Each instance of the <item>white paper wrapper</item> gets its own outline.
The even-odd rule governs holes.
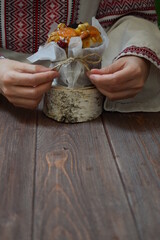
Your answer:
[[[43,46],[40,46],[38,52],[37,52],[28,58],[28,60],[32,63],[43,60],[47,60],[51,61],[50,67],[52,68],[56,65],[61,61],[65,60],[70,57],[83,57],[89,54],[93,54],[94,53],[99,55],[102,56],[104,51],[108,46],[109,41],[106,33],[99,23],[98,20],[93,17],[92,20],[92,26],[95,26],[101,33],[102,38],[103,40],[102,44],[96,47],[90,48],[82,48],[82,42],[80,37],[74,37],[70,39],[70,42],[68,48],[68,54],[66,54],[65,50],[61,48],[55,43],[53,42],[47,43]],[[86,69],[84,65],[80,62],[78,61],[74,61],[74,62],[63,64],[59,70],[60,76],[59,78],[54,80],[53,83],[54,84],[62,85],[67,86],[71,88],[83,87],[91,85],[91,83],[89,79],[86,75]],[[90,69],[95,68],[100,68],[101,64],[99,63],[97,64],[91,64],[89,65]],[[51,28],[50,32],[54,31],[58,25],[54,23]]]

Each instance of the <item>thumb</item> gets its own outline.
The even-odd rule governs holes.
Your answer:
[[[90,72],[90,74],[101,74],[99,75],[108,74],[112,74],[118,71],[122,70],[123,66],[124,66],[124,62],[122,61],[116,60],[118,61],[116,61],[113,63],[101,69],[92,69]]]

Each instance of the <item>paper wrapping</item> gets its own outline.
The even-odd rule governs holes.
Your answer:
[[[92,26],[94,26],[101,32],[102,40],[103,38],[102,44],[96,47],[88,48],[82,48],[82,42],[80,37],[72,37],[69,44],[68,48],[68,52],[66,54],[66,51],[58,46],[57,43],[53,42],[47,43],[43,46],[40,46],[37,52],[28,58],[28,60],[32,63],[39,61],[49,60],[51,63],[50,62],[50,67],[52,68],[58,64],[60,62],[66,60],[66,59],[71,57],[75,58],[79,57],[83,57],[93,53],[97,54],[101,57],[102,57],[104,50],[108,47],[108,43],[109,41],[106,33],[101,26],[98,21],[94,16],[92,19]],[[78,61],[75,61],[70,63],[64,64],[60,67],[59,71],[60,75],[57,79],[53,79],[53,85],[60,85],[67,86],[71,88],[83,87],[92,85],[89,79],[86,74],[86,69],[83,63],[82,63]],[[92,63],[94,64],[89,64],[89,69],[95,68],[99,68],[101,67],[101,63],[96,64]],[[56,29],[58,25],[54,23],[51,27],[50,33]],[[93,56],[93,61],[96,60]]]

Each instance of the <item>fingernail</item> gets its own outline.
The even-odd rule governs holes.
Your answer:
[[[94,80],[96,79],[96,75],[91,74],[90,77],[93,81]]]

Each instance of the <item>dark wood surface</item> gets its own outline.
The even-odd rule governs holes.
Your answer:
[[[76,124],[68,124],[58,123],[48,118],[43,114],[42,109],[32,111],[15,108],[1,96],[0,101],[0,240],[133,240],[160,240],[160,113],[105,113],[94,121]]]

